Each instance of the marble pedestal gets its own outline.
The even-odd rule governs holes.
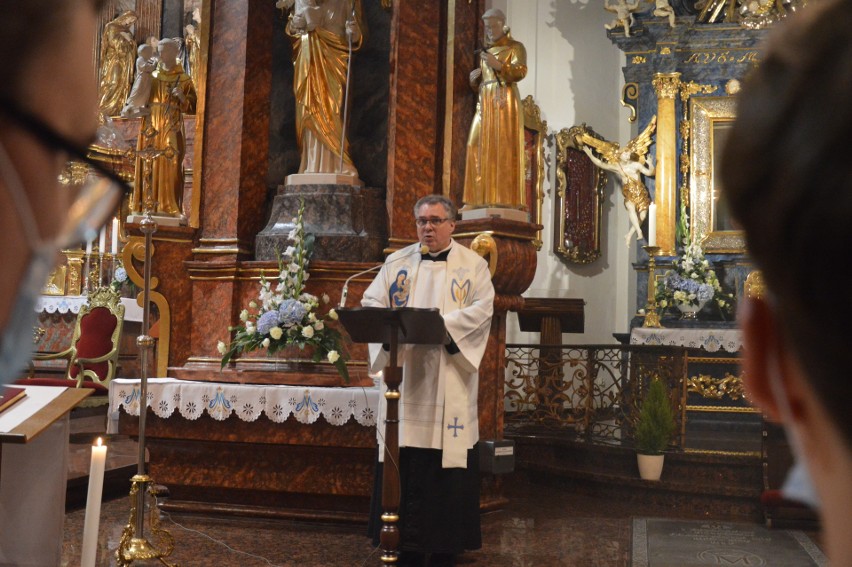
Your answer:
[[[279,186],[278,193],[274,199],[271,216],[267,226],[256,236],[255,255],[257,260],[265,261],[276,260],[276,249],[283,252],[290,245],[289,234],[294,228],[293,220],[297,215],[301,200],[305,203],[304,222],[306,232],[316,236],[312,260],[321,260],[347,262],[360,262],[380,260],[386,237],[386,223],[385,204],[379,189],[337,184],[333,185],[293,185]]]

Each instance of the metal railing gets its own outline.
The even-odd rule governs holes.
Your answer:
[[[656,377],[668,386],[677,424],[673,446],[682,447],[685,429],[687,349],[681,347],[625,345],[527,345],[511,344],[506,346],[506,370],[504,396],[504,424],[507,433],[541,432],[554,433],[594,443],[631,445],[640,402],[650,381]]]

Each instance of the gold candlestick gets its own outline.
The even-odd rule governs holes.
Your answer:
[[[642,246],[649,258],[648,263],[648,294],[643,327],[662,328],[657,310],[656,296],[655,257],[660,255],[661,248],[657,246]]]

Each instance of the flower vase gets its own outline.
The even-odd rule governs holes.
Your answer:
[[[698,305],[687,303],[680,303],[676,306],[681,313],[681,320],[698,320],[698,314],[705,306],[708,300],[699,301]]]

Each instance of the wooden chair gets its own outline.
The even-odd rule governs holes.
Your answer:
[[[20,385],[38,385],[70,387],[72,382],[77,388],[90,388],[96,391],[80,406],[95,406],[108,403],[108,384],[115,376],[119,353],[119,345],[122,332],[125,307],[121,304],[119,295],[111,287],[102,287],[93,292],[89,297],[88,303],[80,308],[76,321],[70,346],[61,352],[46,354],[35,353],[33,360],[38,361],[61,359],[67,359],[68,363],[64,378],[41,378],[31,377],[16,381]]]

